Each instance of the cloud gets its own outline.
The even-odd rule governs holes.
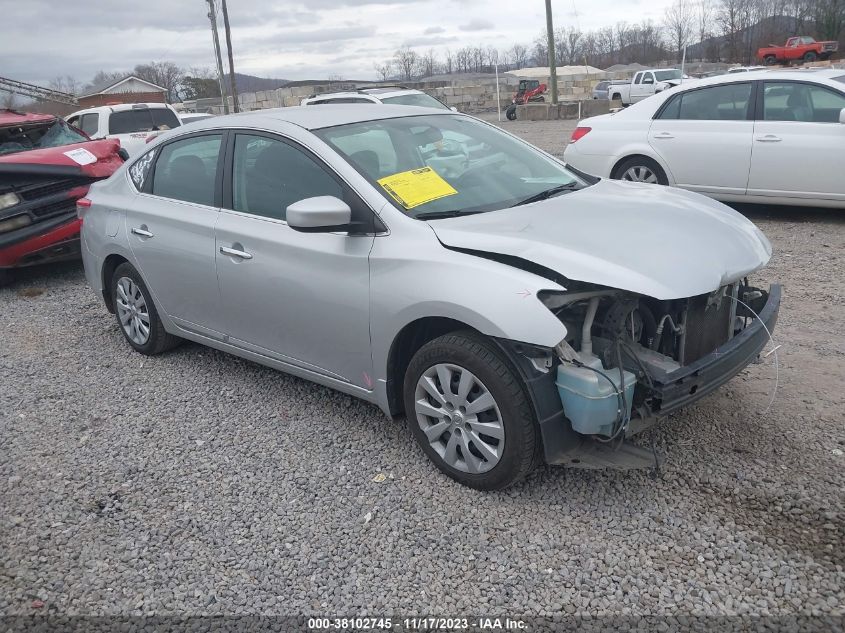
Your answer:
[[[413,47],[426,46],[434,46],[454,42],[460,39],[456,36],[440,36],[426,37],[422,36],[420,37],[410,38],[403,41],[403,46]]]
[[[439,26],[427,27],[423,32],[424,35],[431,35],[435,34],[444,33],[445,29]]]
[[[468,22],[459,26],[458,28],[463,31],[469,31],[467,32],[489,30],[494,28],[493,23],[488,20],[480,18],[474,18]]]

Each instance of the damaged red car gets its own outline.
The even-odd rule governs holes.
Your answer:
[[[0,110],[0,285],[10,282],[15,269],[28,266],[79,257],[79,234],[81,222],[76,215],[76,201],[85,195],[91,183],[108,177],[122,164],[126,155],[120,148],[119,141],[110,139],[94,140],[54,115],[24,113],[11,110]]]

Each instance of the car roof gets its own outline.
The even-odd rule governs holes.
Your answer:
[[[398,105],[374,104],[328,104],[286,107],[219,116],[197,122],[193,126],[191,130],[240,127],[272,128],[280,122],[287,122],[308,130],[312,130],[354,123],[415,116],[440,115],[453,115],[457,113],[437,108],[413,107]]]
[[[695,80],[695,86],[700,87],[727,82],[757,80],[761,79],[772,80],[790,80],[811,79],[832,80],[837,77],[845,76],[845,69],[821,68],[798,68],[794,69],[770,69],[751,70],[741,73],[731,73]],[[687,86],[689,82],[684,82],[680,87]]]
[[[18,124],[35,123],[47,122],[56,120],[56,116],[51,114],[31,113],[21,112],[10,109],[0,109],[0,126],[6,126]]]
[[[337,92],[316,94],[308,97],[309,101],[313,100],[356,97],[364,97],[369,96],[375,98],[384,98],[409,94],[425,94],[424,92],[416,89],[412,89],[397,87],[378,87],[374,88],[363,88],[359,90],[341,91]]]
[[[67,116],[73,116],[86,113],[99,112],[116,112],[135,109],[139,106],[143,106],[149,109],[156,109],[167,108],[171,107],[167,104],[159,102],[153,102],[149,103],[123,103],[85,108],[72,113]]]

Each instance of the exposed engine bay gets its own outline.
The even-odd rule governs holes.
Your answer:
[[[721,385],[748,363],[729,367],[716,380],[698,369],[713,361],[715,353],[750,326],[767,303],[770,292],[751,286],[746,279],[704,295],[674,300],[659,300],[619,290],[587,287],[564,293],[549,293],[540,298],[567,327],[568,335],[555,349],[558,387],[567,417],[576,431],[606,441],[621,440],[649,427],[660,417]]]

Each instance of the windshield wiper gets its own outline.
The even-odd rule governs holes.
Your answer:
[[[450,218],[460,216],[471,215],[481,213],[478,211],[471,211],[452,210],[448,211],[433,211],[419,214],[413,217],[420,220],[439,219]]]
[[[511,206],[513,207],[531,203],[547,199],[555,195],[568,191],[579,189],[580,187],[578,183],[572,182],[573,183],[562,184],[540,192],[517,202]]]

